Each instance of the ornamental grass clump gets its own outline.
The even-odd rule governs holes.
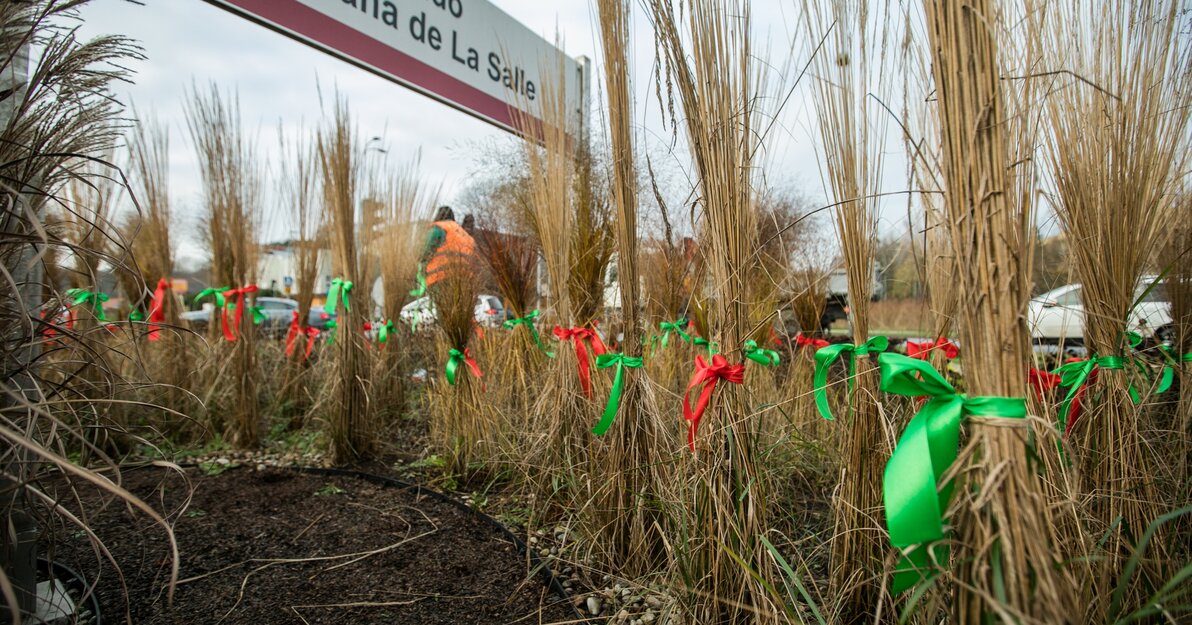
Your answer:
[[[257,447],[260,439],[260,418],[259,395],[261,372],[257,362],[253,307],[259,250],[257,241],[261,212],[262,166],[254,146],[241,127],[237,95],[225,96],[213,85],[205,94],[194,88],[186,109],[187,123],[199,162],[205,208],[205,224],[211,262],[209,285],[223,292],[210,294],[216,302],[209,325],[208,338],[210,349],[206,375],[209,386],[205,399],[209,427],[237,448],[250,449]]]
[[[633,116],[629,46],[631,9],[628,0],[601,0],[597,5],[600,20],[611,149],[612,174],[610,192],[616,212],[616,264],[621,316],[619,325],[609,326],[610,334],[621,328],[620,352],[597,357],[597,368],[610,370],[614,381],[601,419],[592,430],[600,437],[593,444],[587,508],[580,520],[606,563],[628,575],[641,576],[657,570],[664,561],[663,537],[659,533],[661,516],[658,504],[673,478],[666,469],[673,465],[657,462],[657,451],[667,445],[667,431],[644,376],[642,322],[640,312],[637,170],[635,166],[635,141],[631,123]]]
[[[817,33],[830,29],[813,61],[817,76],[813,97],[825,161],[821,167],[835,210],[835,226],[840,239],[848,285],[848,319],[855,345],[824,348],[816,354],[817,367],[827,369],[837,358],[848,362],[847,400],[835,417],[843,428],[841,482],[834,504],[834,531],[831,548],[831,583],[844,621],[864,620],[881,599],[880,576],[885,550],[881,509],[881,473],[889,453],[889,437],[878,399],[877,351],[884,349],[885,338],[869,340],[869,310],[873,292],[878,211],[886,115],[877,109],[886,85],[876,84],[885,55],[885,14],[867,2],[834,1],[829,3],[803,3],[810,32]],[[824,418],[833,419],[830,411],[822,411]]]
[[[317,132],[316,152],[321,180],[323,209],[326,220],[334,277],[327,295],[325,310],[334,316],[334,398],[329,407],[328,421],[332,459],[336,464],[346,464],[370,457],[376,451],[377,429],[370,413],[370,365],[363,330],[370,308],[371,283],[367,281],[366,232],[362,232],[357,210],[363,151],[345,97],[336,95],[330,120]]]
[[[984,623],[995,614],[1007,621],[1066,622],[1076,608],[1071,577],[1055,564],[1061,559],[1051,508],[1044,499],[1040,477],[1028,454],[1032,436],[1024,395],[1031,351],[1024,313],[1030,296],[1029,255],[1035,182],[1031,157],[1036,139],[1037,84],[1029,81],[1006,83],[1003,74],[1034,67],[1034,58],[1003,47],[1011,38],[1003,25],[1017,23],[1011,13],[996,11],[994,3],[981,0],[960,7],[944,0],[926,0],[924,6],[936,89],[946,221],[956,263],[957,331],[965,356],[966,395],[959,395],[928,363],[894,354],[881,354],[882,388],[889,393],[930,396],[904,430],[886,468],[883,485],[886,521],[892,543],[903,552],[890,585],[895,597],[938,573],[935,562],[951,568],[955,594],[950,604],[954,623]],[[955,528],[954,559],[947,559],[945,523]],[[958,450],[960,431],[967,431],[967,445]],[[1048,445],[1035,443],[1035,454],[1047,454]]]
[[[1117,546],[1104,561],[1106,580],[1114,580],[1130,555],[1129,542],[1142,534],[1152,521],[1173,506],[1185,503],[1165,496],[1159,480],[1171,462],[1155,457],[1156,443],[1145,424],[1146,405],[1132,399],[1136,391],[1148,395],[1151,385],[1137,374],[1137,357],[1127,333],[1134,325],[1137,288],[1157,249],[1163,249],[1174,228],[1189,215],[1176,213],[1176,192],[1186,179],[1189,160],[1188,138],[1192,113],[1192,51],[1183,22],[1183,10],[1174,4],[1115,1],[1098,3],[1055,3],[1038,12],[1037,34],[1047,67],[1063,71],[1052,80],[1046,110],[1049,127],[1046,160],[1056,191],[1055,210],[1068,241],[1074,281],[1081,284],[1085,344],[1097,369],[1096,390],[1071,428],[1067,443],[1080,474],[1094,524],[1088,528],[1093,535],[1109,534]],[[1151,547],[1158,563],[1166,559],[1162,540],[1154,540]],[[1061,419],[1071,414],[1062,408]]]
[[[78,505],[78,493],[91,487],[142,512],[165,531],[171,555],[162,563],[169,603],[178,575],[177,547],[170,524],[145,503],[117,485],[119,468],[116,461],[97,453],[86,466],[76,453],[89,448],[88,435],[79,428],[80,414],[95,414],[114,402],[112,396],[80,397],[55,379],[72,371],[48,353],[69,342],[84,345],[86,350],[113,352],[112,345],[77,334],[59,315],[60,308],[41,296],[56,291],[43,251],[57,248],[60,259],[83,253],[51,226],[53,207],[67,204],[67,181],[90,177],[85,167],[111,152],[118,140],[118,122],[124,112],[111,88],[128,77],[127,66],[145,58],[133,42],[117,35],[85,40],[76,29],[76,11],[85,1],[0,2],[0,73],[5,97],[0,101],[0,246],[0,259],[6,279],[0,280],[0,521],[5,529],[0,554],[0,576],[3,598],[0,608],[6,622],[29,621],[36,608],[38,577],[33,561],[39,554],[39,539],[64,524],[76,528],[100,556],[108,553],[85,521],[94,510]],[[120,241],[115,228],[91,215],[94,236]],[[106,379],[98,388],[111,388],[121,383],[116,370],[99,370]],[[128,251],[122,242],[108,249],[122,259]],[[119,176],[112,168],[100,174]]]
[[[572,299],[572,270],[576,265],[572,242],[591,239],[587,235],[577,232],[576,214],[577,188],[576,158],[578,121],[570,110],[564,89],[563,66],[548,73],[553,79],[543,89],[537,104],[533,106],[534,118],[527,117],[525,127],[536,127],[538,142],[526,141],[524,147],[529,184],[524,220],[537,239],[545,269],[544,328],[554,326],[553,335],[558,338],[572,337],[549,346],[557,356],[545,365],[541,379],[541,388],[553,389],[536,397],[530,412],[530,423],[520,447],[526,455],[520,460],[529,486],[536,494],[540,513],[545,515],[558,513],[562,504],[581,499],[576,489],[580,482],[579,472],[587,464],[591,428],[596,412],[589,398],[593,364],[589,348],[592,344],[583,322],[592,320],[577,317]]]
[[[392,173],[383,170],[377,173],[369,201],[376,202],[381,217],[372,245],[380,275],[381,296],[380,301],[381,317],[373,322],[377,330],[374,341],[375,368],[373,394],[376,416],[387,424],[394,424],[405,408],[409,375],[413,363],[409,329],[401,319],[401,310],[412,298],[411,287],[416,281],[419,256],[424,242],[426,225],[437,202],[439,191],[427,182],[420,166],[420,156],[415,157]]]
[[[759,420],[749,409],[743,382],[742,350],[750,331],[747,269],[757,248],[753,161],[760,138],[758,76],[751,46],[749,3],[695,0],[681,17],[669,2],[651,0],[647,6],[669,70],[667,79],[681,100],[687,137],[699,179],[699,238],[712,288],[707,317],[693,304],[693,316],[703,328],[705,339],[716,343],[725,355],[700,354],[684,405],[691,456],[678,469],[687,475],[677,488],[671,535],[676,586],[685,590],[684,607],[693,623],[777,623],[781,610],[772,594],[774,563],[760,538],[769,527],[767,501],[771,485],[761,464]],[[708,403],[696,400],[708,394]]]
[[[132,194],[141,210],[127,214],[122,225],[125,238],[132,242],[132,249],[141,278],[124,285],[125,294],[135,308],[134,314],[147,324],[143,335],[148,343],[140,354],[151,364],[147,368],[155,381],[166,389],[165,404],[184,414],[193,414],[198,409],[193,394],[191,353],[198,339],[181,330],[183,303],[173,289],[171,277],[174,270],[174,240],[172,236],[173,215],[169,193],[169,132],[161,123],[149,116],[138,120],[127,139]],[[164,431],[187,437],[194,437],[192,419],[176,419],[165,425]],[[146,299],[138,289],[147,286],[151,295]]]
[[[311,406],[315,400],[310,378],[311,362],[319,333],[319,329],[310,327],[310,313],[319,276],[320,259],[326,246],[325,224],[315,141],[301,132],[299,138],[288,141],[283,138],[280,142],[282,157],[277,190],[288,208],[294,234],[289,243],[294,263],[294,282],[290,296],[298,302],[297,314],[288,322],[284,345],[286,363],[279,398],[289,416],[289,430],[299,429],[307,422]]]

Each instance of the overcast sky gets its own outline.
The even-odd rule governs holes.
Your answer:
[[[118,92],[142,114],[151,112],[169,125],[171,136],[171,188],[178,214],[194,223],[201,200],[196,158],[186,133],[183,106],[190,85],[213,83],[239,93],[243,123],[267,152],[274,148],[279,123],[290,129],[315,126],[322,118],[316,87],[320,82],[325,92],[337,89],[347,97],[362,137],[380,136],[390,162],[396,166],[420,150],[426,176],[443,182],[448,199],[462,188],[473,169],[476,144],[507,138],[501,130],[200,0],[145,0],[142,6],[121,0],[95,0],[83,9],[83,34],[119,33],[140,41],[149,59],[135,64],[135,83]],[[807,89],[799,89],[787,103],[766,142],[766,170],[769,184],[801,189],[821,202],[824,197],[808,115]],[[600,55],[592,8],[586,0],[493,0],[495,4],[534,31],[552,40],[560,33],[569,56],[589,56],[598,63]],[[773,84],[785,82],[806,56],[794,0],[769,0],[752,4],[758,37],[770,48],[758,54],[774,67]],[[641,135],[652,151],[663,150],[670,141],[670,130],[660,123],[650,78],[655,43],[644,19],[639,16],[635,23],[634,75]],[[884,229],[905,228],[905,199],[899,198],[884,209]],[[894,187],[905,186],[900,155],[888,176]],[[287,225],[270,223],[271,236],[287,236]],[[598,92],[593,99],[593,119],[599,119],[603,105]],[[685,157],[676,157],[673,168],[688,168]],[[901,143],[890,141],[890,152],[901,152]],[[198,253],[191,245],[185,256]],[[429,0],[402,0],[401,4]],[[602,86],[596,76],[593,89]]]

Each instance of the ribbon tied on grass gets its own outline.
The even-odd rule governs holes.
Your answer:
[[[1094,356],[1088,359],[1069,362],[1050,372],[1061,377],[1060,386],[1071,387],[1061,404],[1057,426],[1066,433],[1071,429],[1080,413],[1079,408],[1085,387],[1096,379],[1094,374],[1098,370],[1125,370],[1127,358],[1120,356]],[[1142,400],[1132,383],[1128,388],[1132,401],[1137,404]]]
[[[92,291],[83,289],[73,288],[66,291],[66,296],[71,299],[71,303],[72,315],[75,308],[85,305],[91,308],[96,319],[100,321],[106,321],[103,304],[109,300],[108,294],[98,291]]]
[[[449,356],[445,369],[445,373],[449,384],[453,386],[457,384],[457,370],[461,364],[465,364],[477,379],[481,379],[483,375],[477,363],[471,356],[469,350],[465,348],[464,350],[450,349]]]
[[[255,285],[248,285],[243,287],[226,291],[222,294],[227,302],[223,309],[222,324],[225,339],[230,342],[236,340],[241,333],[241,326],[245,304],[245,296],[259,291],[259,287]],[[259,324],[258,315],[263,322],[265,314],[255,307],[251,309],[254,324]],[[228,308],[234,309],[234,321],[230,324],[228,320]],[[232,298],[236,298],[236,302],[231,302]]]
[[[163,277],[159,279],[150,302],[148,320],[151,325],[148,336],[149,341],[158,341],[160,338],[160,324],[165,324],[164,304],[169,291],[170,285],[169,280]]]
[[[765,366],[777,366],[780,362],[780,356],[777,351],[762,348],[753,340],[748,340],[744,342],[743,353],[746,358]]]
[[[587,398],[592,399],[590,375],[590,367],[587,348],[585,346],[585,340],[590,343],[594,354],[598,357],[604,355],[607,351],[598,334],[593,329],[580,327],[566,328],[555,326],[553,333],[559,341],[574,341],[582,390]]]
[[[827,395],[827,382],[829,370],[832,364],[843,357],[847,360],[848,376],[847,381],[850,391],[853,386],[853,379],[855,375],[855,356],[861,355],[879,354],[889,348],[888,338],[884,336],[877,336],[870,339],[861,345],[845,344],[830,345],[819,349],[815,354],[816,366],[813,381],[815,402],[820,416],[827,420],[833,420]]]
[[[659,329],[664,332],[661,337],[660,343],[663,348],[668,347],[669,336],[673,333],[677,334],[683,341],[690,343],[694,340],[684,329],[688,325],[688,320],[683,317],[673,322],[660,322]]]
[[[338,277],[332,280],[327,295],[326,300],[325,311],[330,315],[336,315],[339,304],[342,302],[344,310],[350,312],[349,295],[353,287],[353,283]]]
[[[591,432],[597,435],[604,435],[613,424],[620,406],[623,392],[624,374],[624,368],[643,368],[643,358],[637,357],[629,357],[619,353],[607,353],[597,356],[596,365],[598,369],[615,367],[615,375],[608,402],[601,419]]]
[[[946,338],[941,338],[934,341],[919,342],[907,340],[905,344],[908,357],[926,360],[931,356],[933,351],[942,352],[945,358],[950,360],[959,357],[959,350],[955,343]]]
[[[218,288],[206,288],[199,292],[194,298],[194,303],[198,303],[202,300],[208,297],[213,297],[215,307],[221,309],[225,307],[226,303],[226,299],[224,293],[232,289],[229,287],[220,287]]]
[[[719,353],[719,346],[714,342],[712,342],[705,338],[696,336],[692,340],[692,345],[699,347],[703,347],[706,351],[708,356],[711,357]]]
[[[387,343],[391,335],[395,333],[396,330],[394,322],[391,320],[386,320],[378,326],[378,333],[377,342],[383,345]]]
[[[795,337],[796,346],[800,349],[804,347],[812,347],[817,350],[827,347],[831,344],[829,341],[823,339],[806,337],[802,333],[798,333]]]
[[[1159,385],[1155,389],[1156,394],[1160,394],[1165,392],[1170,389],[1174,381],[1175,367],[1182,363],[1192,363],[1192,352],[1186,353],[1178,356],[1174,346],[1170,345],[1160,345],[1159,349],[1164,359],[1164,363],[1162,367]]]
[[[897,594],[936,575],[936,562],[945,562],[948,556],[947,545],[934,544],[945,538],[944,515],[954,486],[950,483],[939,485],[940,481],[957,458],[961,425],[968,416],[1025,420],[1027,407],[1023,398],[997,397],[968,397],[957,392],[937,370],[925,361],[891,353],[883,353],[878,356],[882,391],[909,397],[926,397],[927,401],[910,421],[892,453],[884,471],[883,495],[887,525],[891,543],[904,552],[894,571],[891,592]]]
[[[547,356],[551,358],[555,357],[555,353],[548,349],[542,341],[539,333],[535,326],[534,322],[540,315],[540,310],[535,310],[524,316],[514,319],[506,320],[502,325],[504,329],[511,330],[520,325],[525,326],[529,331],[538,349]]]
[[[695,439],[700,422],[712,396],[718,382],[724,380],[733,384],[744,384],[744,364],[730,364],[724,356],[717,354],[711,357],[711,362],[706,361],[702,355],[696,357],[695,372],[684,394],[683,407],[684,418],[688,423],[688,440],[691,451],[695,452]],[[703,385],[694,408],[690,405],[690,393],[699,385]]]

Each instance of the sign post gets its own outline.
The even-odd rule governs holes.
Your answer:
[[[487,0],[207,0],[207,1],[509,131],[523,135],[521,127],[533,117],[544,90],[558,79],[558,68],[563,67],[565,96],[580,125],[586,121],[587,61],[572,59]]]

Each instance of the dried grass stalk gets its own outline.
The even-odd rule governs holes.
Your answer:
[[[1031,346],[1023,315],[1029,297],[1032,170],[1029,157],[1032,146],[1030,99],[1005,93],[999,50],[999,24],[1010,17],[996,12],[992,1],[978,0],[961,5],[943,0],[926,0],[925,6],[937,93],[948,228],[956,260],[957,326],[965,354],[966,386],[970,396],[1023,397]],[[1071,581],[1052,564],[1059,559],[1049,510],[1038,477],[1026,457],[1030,428],[1026,420],[985,417],[970,420],[970,442],[957,464],[961,474],[951,510],[959,535],[954,566],[958,582],[952,611],[957,624],[980,623],[993,613],[1008,621],[1064,622],[1074,609]]]
[[[294,298],[298,303],[297,331],[287,329],[287,340],[293,340],[293,349],[287,360],[282,388],[279,395],[290,415],[289,429],[297,429],[306,423],[309,410],[314,400],[309,384],[304,384],[310,364],[305,351],[308,340],[309,316],[319,275],[319,261],[326,246],[325,224],[315,141],[303,131],[298,139],[287,141],[283,135],[280,139],[280,150],[283,156],[278,181],[278,192],[289,209],[295,235],[289,242],[294,261]]]
[[[171,233],[173,215],[169,193],[169,130],[153,117],[141,117],[134,126],[128,141],[131,188],[141,210],[128,215],[123,224],[126,238],[131,241],[140,274],[139,283],[155,292],[160,280],[170,280],[174,267],[174,243]],[[171,286],[167,287],[162,301],[158,302],[165,325],[156,334],[157,340],[150,343],[144,355],[153,362],[149,370],[155,373],[154,379],[168,387],[166,404],[188,415],[195,408],[192,404],[192,369],[188,344],[193,339],[177,329],[181,324],[182,302]],[[126,284],[125,291],[131,303],[140,300],[137,308],[146,320],[151,320],[154,303],[151,298],[142,298],[141,293]],[[191,420],[181,420],[168,430],[176,433],[190,426]]]
[[[646,398],[642,370],[626,369],[619,413],[612,429],[595,444],[593,464],[602,468],[599,478],[590,479],[592,510],[583,517],[595,542],[599,546],[608,563],[629,575],[641,576],[658,569],[664,554],[662,536],[658,535],[659,515],[655,503],[674,478],[666,473],[664,463],[657,463],[655,455],[664,441],[660,412]],[[622,353],[628,357],[642,357],[642,336],[639,317],[638,222],[637,172],[635,167],[629,48],[631,10],[629,0],[600,0],[597,5],[600,20],[612,155],[611,193],[616,211],[617,259],[616,263],[621,299]]]
[[[344,96],[336,94],[330,122],[318,131],[317,150],[322,182],[324,208],[335,274],[346,283],[353,282],[348,307],[339,302],[336,308],[335,358],[337,369],[336,400],[330,408],[329,423],[333,462],[347,464],[370,456],[375,450],[377,433],[369,413],[369,364],[362,329],[370,308],[370,286],[361,241],[368,234],[360,232],[357,219],[358,187],[361,177],[362,149]]]
[[[814,63],[818,73],[814,101],[825,156],[824,171],[835,205],[835,225],[840,238],[849,291],[849,319],[855,344],[860,345],[869,339],[869,310],[872,297],[878,210],[876,195],[880,190],[884,127],[875,110],[882,91],[872,74],[885,61],[885,17],[866,1],[850,2],[835,0],[829,4],[805,2],[804,7],[812,33],[831,29]],[[860,619],[872,612],[880,599],[880,583],[874,573],[882,568],[885,550],[881,501],[882,470],[890,452],[885,422],[877,402],[878,375],[870,356],[857,356],[855,380],[851,381],[843,442],[840,490],[833,502],[835,530],[832,540],[831,575],[846,620]]]
[[[259,249],[256,239],[260,222],[262,169],[254,147],[241,128],[237,95],[224,96],[213,84],[206,94],[193,90],[186,108],[188,125],[197,153],[204,190],[208,243],[211,255],[211,285],[238,288],[255,284]],[[220,337],[219,310],[215,310],[209,326],[209,335],[213,349],[211,365],[214,370],[213,390],[222,384],[232,385],[232,404],[223,411],[217,406],[209,406],[209,414],[216,415],[225,412],[230,418],[223,429],[226,440],[240,448],[254,448],[260,443],[258,395],[260,372],[257,362],[252,317],[247,310],[242,311],[244,324],[235,341],[227,344]],[[212,424],[218,428],[223,415],[212,418]],[[251,301],[246,297],[245,306],[251,306]],[[230,371],[224,371],[231,362]]]
[[[1135,289],[1155,250],[1163,247],[1180,216],[1174,212],[1174,186],[1185,179],[1189,160],[1188,135],[1192,118],[1192,50],[1181,28],[1182,11],[1176,4],[1122,1],[1096,3],[1052,2],[1049,13],[1041,13],[1037,27],[1047,66],[1074,72],[1060,77],[1046,105],[1050,124],[1048,160],[1058,195],[1056,211],[1069,242],[1074,277],[1082,286],[1085,342],[1094,356],[1132,356],[1125,336],[1135,303]],[[1140,424],[1141,409],[1130,401],[1131,367],[1101,370],[1098,381],[1102,402],[1088,406],[1072,434],[1073,447],[1080,460],[1096,526],[1093,533],[1111,532],[1124,547],[1128,536],[1138,537],[1152,520],[1180,501],[1165,501],[1155,481],[1165,463],[1156,459]],[[1123,548],[1105,562],[1116,571],[1130,552]],[[1152,543],[1158,560],[1164,560],[1161,539]]]
[[[437,202],[439,190],[428,185],[420,169],[420,154],[393,173],[379,172],[370,195],[371,201],[377,202],[381,217],[373,244],[373,250],[380,271],[382,322],[392,322],[395,332],[401,327],[400,312],[410,298],[410,286],[415,283],[425,224]],[[377,343],[373,394],[377,417],[386,419],[387,424],[395,423],[405,407],[408,377],[402,372],[411,359],[411,350],[400,334],[393,334],[385,344]]]
[[[725,352],[736,359],[750,330],[747,273],[757,246],[757,219],[753,197],[753,157],[760,139],[757,119],[759,98],[756,69],[750,46],[750,12],[748,2],[691,1],[681,18],[665,0],[652,0],[647,4],[674,88],[682,103],[688,141],[698,173],[702,212],[701,244],[713,288],[711,326],[697,308],[694,317]],[[772,562],[758,539],[768,528],[766,502],[769,486],[758,459],[758,417],[746,409],[745,389],[726,383],[707,412],[691,470],[675,521],[687,533],[675,548],[678,583],[688,589],[687,604],[692,621],[702,623],[767,623],[778,619],[778,611],[766,589],[766,580],[772,580]]]
[[[530,122],[539,128],[537,144],[527,141],[524,145],[529,184],[524,219],[538,240],[547,274],[544,328],[552,322],[563,327],[570,327],[586,320],[579,317],[573,294],[581,292],[571,288],[573,267],[591,260],[577,262],[572,242],[589,236],[578,231],[576,203],[580,201],[576,158],[578,122],[569,109],[564,91],[564,69],[561,64],[549,73],[554,79],[542,89],[535,111],[538,117]],[[546,365],[542,387],[555,390],[537,397],[531,412],[533,418],[523,449],[527,452],[523,462],[530,485],[538,492],[540,504],[549,507],[571,500],[582,501],[574,489],[579,482],[578,473],[587,462],[590,435],[586,431],[594,411],[580,391],[575,352],[571,345],[559,343],[556,348],[557,357]]]

